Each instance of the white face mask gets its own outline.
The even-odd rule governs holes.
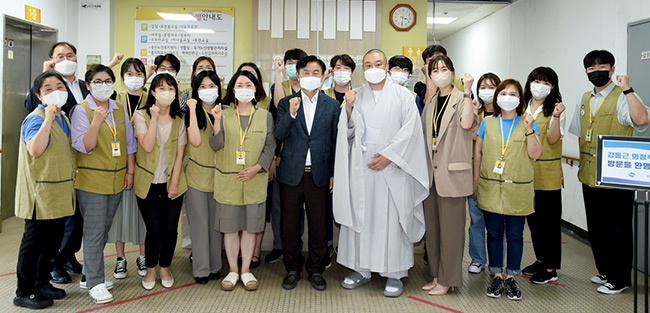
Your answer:
[[[74,74],[75,74],[77,67],[77,63],[69,60],[65,60],[55,64],[55,71],[64,76],[70,76]]]
[[[520,99],[518,97],[506,95],[507,96],[498,96],[497,101],[497,105],[504,111],[510,111],[514,110],[518,107]]]
[[[54,105],[60,108],[64,105],[65,105],[67,101],[68,93],[67,91],[55,90],[46,95],[42,96],[42,102],[46,105]]]
[[[131,76],[129,77],[124,77],[124,83],[127,88],[131,91],[135,91],[139,90],[143,87],[144,83],[144,77]]]
[[[337,71],[333,72],[333,79],[336,84],[340,86],[343,86],[347,84],[351,81],[351,72],[345,71]]]
[[[391,77],[393,81],[400,85],[401,85],[405,84],[408,79],[408,74],[400,71],[395,71],[397,72],[391,72]]]
[[[213,88],[209,89],[204,89],[198,90],[199,99],[204,103],[207,104],[214,104],[219,95],[219,89],[217,88]]]
[[[531,83],[530,85],[530,89],[533,97],[537,100],[543,99],[547,97],[550,93],[552,88],[551,87],[544,84],[538,83]]]
[[[177,74],[178,73],[175,73],[167,71],[163,71],[161,72],[157,72],[156,75],[163,74],[168,74],[175,78],[176,78]]]
[[[478,94],[480,99],[484,101],[486,103],[492,103],[495,91],[495,89],[480,89]]]
[[[171,104],[174,100],[176,96],[175,92],[173,91],[167,90],[169,91],[165,91],[157,92],[155,95],[156,102],[160,105],[166,107],[171,105]]]
[[[255,95],[255,89],[241,88],[239,89],[235,89],[235,97],[239,102],[246,103],[250,102],[254,99]]]
[[[446,87],[450,85],[452,80],[452,77],[451,72],[439,72],[439,73],[431,75],[431,78],[434,84],[439,88]]]
[[[367,81],[371,84],[378,84],[382,82],[386,77],[386,70],[379,68],[371,68],[369,69],[364,71],[364,76]]]
[[[317,89],[321,86],[321,77],[308,76],[306,77],[301,77],[299,81],[300,85],[301,88],[309,92],[313,91]]]
[[[100,85],[102,86],[96,86],[92,85],[91,88],[91,93],[94,98],[99,101],[103,102],[108,100],[113,93],[114,89],[113,85],[108,86],[105,84]]]

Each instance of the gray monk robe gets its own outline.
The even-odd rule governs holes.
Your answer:
[[[428,195],[429,185],[424,139],[419,114],[412,95],[406,88],[392,83],[388,78],[381,92],[375,92],[367,85],[362,86],[358,91],[349,122],[346,110],[341,110],[336,148],[333,197],[334,219],[341,224],[337,262],[356,271],[375,272],[386,274],[391,273],[398,278],[404,277],[413,265],[413,243],[422,239],[425,229],[422,202]],[[381,171],[371,170],[368,166],[376,152],[393,161]]]

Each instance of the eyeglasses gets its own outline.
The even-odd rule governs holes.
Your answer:
[[[171,67],[169,67],[161,65],[162,66],[158,66],[157,69],[158,72],[163,71],[163,72],[166,71],[174,73],[176,72],[175,68]]]
[[[95,80],[90,83],[95,87],[100,87],[103,85],[109,86],[109,87],[114,85],[114,82],[110,79],[104,81],[100,80]]]
[[[397,66],[395,66],[391,68],[390,71],[401,71],[407,73],[409,73],[410,72],[408,68],[401,68]]]

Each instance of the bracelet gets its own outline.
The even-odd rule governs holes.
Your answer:
[[[633,88],[631,87],[627,90],[623,91],[623,94],[626,95],[634,92]]]
[[[526,137],[536,134],[534,133],[536,132],[532,131],[529,133],[524,134],[526,135]]]
[[[554,115],[552,116],[559,119],[561,116],[562,115]]]

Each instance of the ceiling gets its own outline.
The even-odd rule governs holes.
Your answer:
[[[507,6],[513,1],[490,0],[484,1],[448,0],[444,1],[438,0],[434,2],[434,0],[428,0],[428,5],[427,16],[429,19],[433,17],[455,17],[458,19],[449,24],[427,24],[427,38],[428,44],[432,44],[445,38]]]

